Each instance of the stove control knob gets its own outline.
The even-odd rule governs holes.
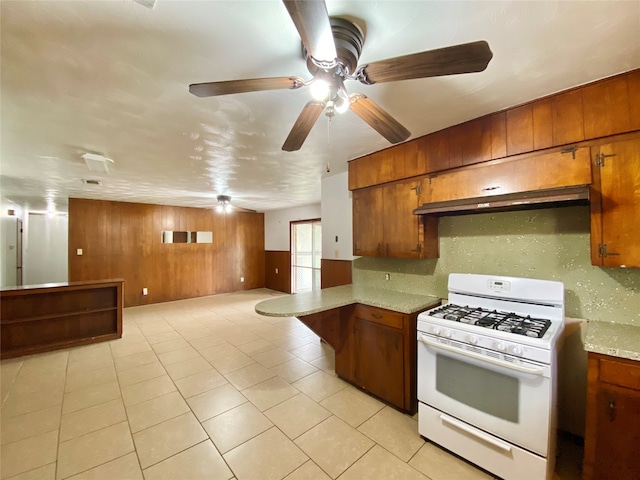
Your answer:
[[[452,332],[449,330],[444,330],[442,334],[443,337],[447,338],[451,338],[452,336]]]
[[[506,345],[502,342],[497,342],[496,345],[496,349],[500,351],[505,351],[506,349]]]
[[[439,327],[434,327],[432,331],[433,334],[437,336],[440,336],[441,331]]]
[[[478,337],[474,335],[470,335],[468,338],[468,342],[473,345],[476,345],[478,342]]]
[[[511,347],[511,353],[513,353],[515,355],[520,355],[523,353],[522,349],[523,348],[518,345],[515,345]]]

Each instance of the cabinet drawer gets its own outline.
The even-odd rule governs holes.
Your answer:
[[[600,381],[624,387],[640,390],[640,362],[626,361],[618,361],[602,359],[600,361]]]
[[[394,328],[401,329],[403,328],[403,314],[397,312],[360,305],[357,305],[354,311],[354,315],[359,318],[376,323]]]

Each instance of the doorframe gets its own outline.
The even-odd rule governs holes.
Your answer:
[[[293,291],[294,275],[293,270],[294,266],[293,261],[293,244],[292,233],[293,225],[296,224],[310,223],[319,222],[322,224],[321,218],[312,218],[314,219],[309,219],[290,221],[289,224],[289,246],[290,268],[291,272],[290,285],[290,290],[292,294],[296,292]],[[321,266],[317,269],[321,271]]]

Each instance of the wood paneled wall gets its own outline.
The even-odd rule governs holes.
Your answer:
[[[321,289],[337,286],[352,284],[352,261],[346,260],[321,259]]]
[[[275,290],[291,294],[291,253],[288,251],[265,251],[265,287]]]
[[[124,307],[162,302],[261,287],[265,287],[264,214],[237,212],[223,215],[207,209],[80,199],[69,199],[69,281],[83,281],[119,278],[125,279]],[[193,231],[213,231],[213,244],[161,244],[162,230]],[[142,296],[142,288],[148,288],[148,296]],[[83,256],[76,255],[79,248],[83,249]]]

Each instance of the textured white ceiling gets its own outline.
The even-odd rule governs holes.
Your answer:
[[[66,210],[68,196],[200,207],[212,207],[218,194],[231,195],[233,204],[261,211],[314,203],[320,200],[320,181],[330,163],[331,175],[346,170],[346,161],[390,145],[351,111],[335,117],[330,127],[322,116],[299,152],[283,152],[280,147],[309,96],[309,90],[258,92],[200,99],[188,93],[190,83],[261,77],[297,75],[308,78],[297,32],[281,1],[190,1],[158,0],[153,10],[132,1],[1,1],[1,196],[30,209],[51,207]],[[365,29],[366,39],[360,63],[483,39],[488,41],[495,56],[484,73],[405,81],[369,86],[347,81],[348,91],[366,93],[410,130],[413,138],[498,110],[580,84],[640,67],[640,1],[561,1],[506,2],[494,1],[327,1],[329,14],[353,19]],[[103,154],[115,161],[108,176],[89,172],[80,155],[86,152]],[[101,186],[85,185],[82,179],[99,179]]]

